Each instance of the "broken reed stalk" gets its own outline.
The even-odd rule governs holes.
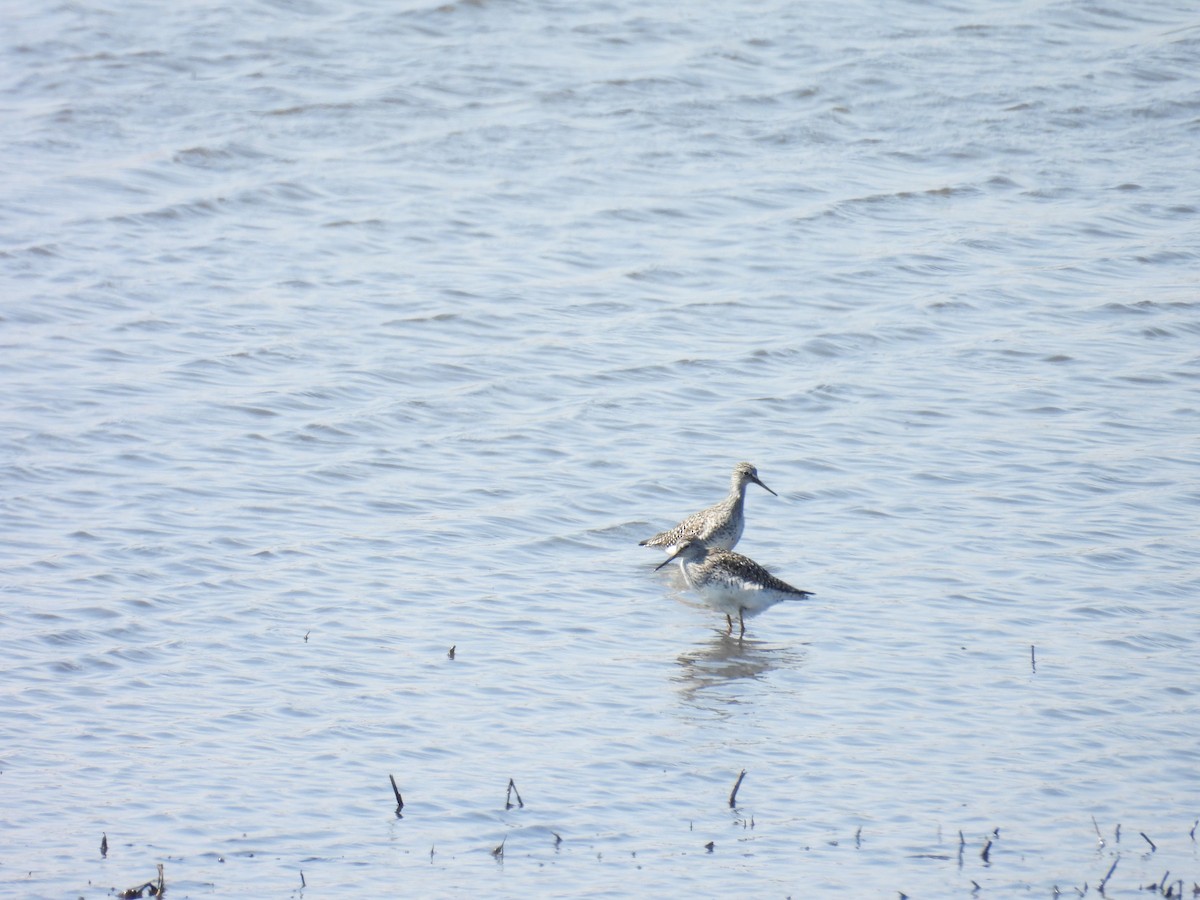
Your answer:
[[[495,848],[492,852],[493,857],[502,862],[504,855],[504,849],[507,837],[506,835],[502,840],[501,844]]]
[[[1168,881],[1170,874],[1169,868],[1164,874],[1160,880],[1158,887],[1159,892],[1162,896],[1167,897],[1171,896],[1171,892],[1167,890]]]
[[[508,788],[506,796],[506,809],[511,809],[512,805],[511,798],[515,795],[517,802],[519,808],[523,808],[524,804],[515,785],[514,779],[510,778],[508,784]]]
[[[397,804],[395,812],[397,818],[403,818],[402,814],[402,810],[404,807],[404,803],[400,792],[393,776],[389,773],[389,778]]]
[[[106,833],[102,833],[102,840],[100,846],[100,852],[102,857],[106,858],[108,850],[108,844],[107,840]]]
[[[1031,666],[1032,673],[1036,673],[1036,662],[1035,645],[1031,644],[1030,650]]]
[[[736,797],[741,784],[746,774],[746,770],[742,769],[737,779],[729,797],[729,808],[735,808],[736,804]]]
[[[300,870],[301,884],[302,888],[306,887],[306,882],[303,870]]]
[[[981,852],[981,857],[984,863],[989,863],[990,850],[992,846],[992,842],[991,838],[988,838]]]
[[[1152,840],[1143,832],[1138,832],[1146,841],[1150,846],[1152,853],[1156,851],[1156,846]]]
[[[1099,885],[1099,891],[1102,896],[1106,885],[1116,868],[1120,858],[1120,854],[1118,853],[1111,866]]]
[[[1094,828],[1097,835],[1099,848],[1103,849],[1105,845],[1105,842],[1102,836],[1096,820],[1093,814],[1092,819]]]
[[[158,892],[157,896],[161,897],[164,895],[165,891],[164,865],[160,863],[157,865],[158,877]]]

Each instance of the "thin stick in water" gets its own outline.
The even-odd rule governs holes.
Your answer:
[[[1102,896],[1106,885],[1116,868],[1120,858],[1120,854],[1118,853],[1111,866],[1099,885],[1099,891]]]
[[[400,792],[393,776],[389,773],[389,779],[397,802],[397,806],[395,811],[397,818],[403,818],[402,814],[402,810],[404,807],[404,803]]]
[[[1138,832],[1146,841],[1150,845],[1152,853],[1156,851],[1156,846],[1152,840],[1143,832]]]
[[[511,798],[515,795],[517,802],[519,808],[523,808],[524,804],[518,792],[514,781],[510,778],[508,784],[508,788],[506,796],[506,809],[511,809],[512,805]]]
[[[1097,835],[1099,848],[1103,849],[1105,845],[1105,842],[1102,836],[1096,820],[1094,814],[1092,817],[1093,824]]]
[[[736,804],[736,797],[741,784],[746,774],[746,770],[744,768],[740,773],[729,797],[729,807],[734,808]]]

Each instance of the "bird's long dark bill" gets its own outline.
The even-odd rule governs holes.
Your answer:
[[[666,560],[655,567],[655,571],[657,571],[675,560],[677,554],[672,554],[674,555],[669,556]]]
[[[754,481],[774,496],[779,496],[767,486],[759,479],[755,478]]]

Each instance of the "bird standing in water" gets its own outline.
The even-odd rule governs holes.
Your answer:
[[[763,567],[744,555],[724,549],[710,546],[699,540],[685,540],[676,548],[671,557],[655,568],[659,569],[673,561],[678,561],[686,583],[711,607],[727,615],[728,633],[732,633],[734,613],[738,616],[741,638],[745,633],[745,616],[754,616],[784,600],[802,600],[812,596],[812,592],[797,589],[771,574]]]
[[[662,547],[669,553],[674,553],[683,541],[698,539],[705,541],[709,546],[728,550],[735,546],[743,533],[745,523],[744,506],[746,488],[749,483],[755,483],[773,495],[779,496],[760,480],[756,468],[748,462],[740,462],[733,470],[729,495],[722,501],[697,513],[690,515],[674,528],[639,542],[641,546]]]

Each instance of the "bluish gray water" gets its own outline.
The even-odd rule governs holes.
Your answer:
[[[4,539],[0,557],[0,894],[16,897],[102,897],[164,874],[171,896],[828,896],[1051,896],[1055,888],[1135,898],[1166,879],[1189,892],[1200,879],[1197,696],[1200,473],[1200,23],[1192,5],[1073,2],[736,4],[272,2],[9,7],[0,52],[0,489]],[[739,643],[636,542],[721,497],[738,460],[752,460],[779,498],[752,487],[741,550],[816,597],[768,611]],[[510,777],[525,805],[504,808]],[[407,804],[397,819],[389,773]]]

